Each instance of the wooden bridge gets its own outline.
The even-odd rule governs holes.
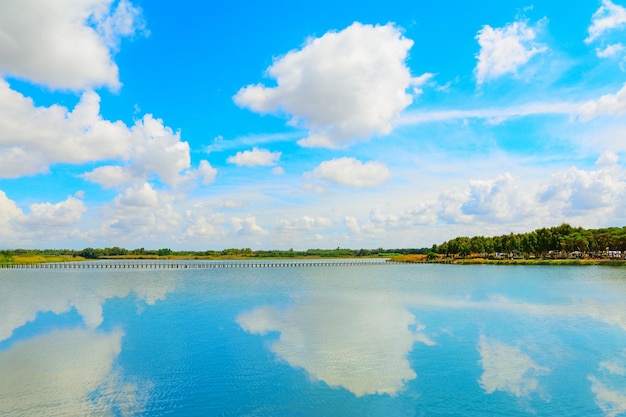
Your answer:
[[[120,260],[92,261],[61,262],[49,263],[17,264],[0,264],[0,269],[204,269],[227,268],[267,268],[290,267],[318,267],[341,266],[357,266],[390,265],[386,258],[380,258],[352,259],[314,260],[281,260],[263,261],[259,260],[241,261],[168,261],[146,260]]]

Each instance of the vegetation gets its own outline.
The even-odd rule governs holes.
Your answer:
[[[128,249],[119,247],[101,248],[88,247],[81,250],[58,249],[46,250],[28,250],[22,249],[0,250],[0,264],[14,264],[104,259],[208,259],[287,259],[365,257],[389,257],[398,262],[493,263],[506,264],[596,264],[600,263],[622,265],[626,249],[626,227],[613,227],[597,229],[585,229],[564,224],[556,227],[538,229],[528,233],[503,235],[491,237],[480,236],[468,237],[457,237],[430,248],[378,249],[348,249],[338,247],[334,249],[310,249],[303,251],[289,250],[259,250],[255,251],[250,248],[229,248],[221,250],[191,251],[175,251],[169,248],[150,250],[144,248]]]
[[[496,258],[519,259],[550,259],[621,258],[626,250],[626,227],[616,227],[593,229],[574,228],[566,223],[556,227],[538,229],[529,233],[504,235],[492,237],[477,236],[473,237],[457,237],[441,244],[433,246],[433,250],[442,255],[455,258]]]
[[[0,251],[0,264],[15,264],[70,261],[104,259],[155,259],[188,260],[251,259],[290,259],[376,257],[383,256],[387,257],[395,255],[425,253],[426,249],[346,249],[342,248],[330,249],[309,249],[305,251],[297,251],[292,249],[284,250],[262,250],[254,251],[250,248],[229,248],[219,251],[215,250],[197,251],[177,251],[167,248],[163,248],[156,250],[148,250],[141,248],[129,250],[121,247],[101,248],[88,247],[81,250],[28,250],[24,249],[4,250]]]

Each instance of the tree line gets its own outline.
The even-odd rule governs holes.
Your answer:
[[[474,256],[488,257],[499,253],[511,256],[526,257],[539,257],[543,258],[557,256],[570,255],[574,253],[584,256],[598,257],[607,255],[607,251],[619,251],[626,252],[626,227],[613,227],[594,229],[585,229],[581,227],[573,227],[565,223],[559,226],[548,228],[541,228],[527,233],[511,234],[489,237],[482,236],[466,237],[457,237],[438,245],[433,245],[430,251],[449,256],[459,256],[463,257]]]
[[[102,248],[94,248],[88,247],[81,250],[63,249],[16,249],[0,250],[0,261],[9,259],[14,255],[66,256],[93,259],[124,257],[191,257],[217,259],[226,257],[275,258],[336,257],[358,257],[426,254],[434,259],[439,255],[467,257],[472,256],[489,257],[499,254],[518,257],[539,257],[543,258],[566,254],[578,253],[582,256],[600,257],[606,255],[606,250],[626,252],[626,226],[594,229],[585,229],[581,227],[573,227],[565,223],[559,226],[548,228],[542,228],[526,233],[514,233],[489,237],[482,236],[466,237],[458,237],[429,248],[359,249],[337,248],[332,249],[282,250],[253,250],[249,248],[229,248],[221,250],[189,251],[176,251],[168,248],[154,249],[137,248],[133,249],[126,249],[118,246]]]
[[[292,249],[282,250],[253,250],[249,248],[228,248],[221,250],[189,251],[177,251],[169,248],[153,249],[138,248],[128,249],[116,246],[112,247],[98,248],[88,247],[80,250],[62,249],[14,249],[0,250],[0,263],[4,258],[9,259],[14,255],[29,255],[78,257],[89,259],[157,257],[198,258],[218,259],[225,258],[302,258],[310,257],[321,258],[388,256],[398,254],[420,254],[428,252],[428,248],[411,248],[389,249],[380,248],[372,249],[351,249],[338,247],[334,249],[319,249],[296,250]]]

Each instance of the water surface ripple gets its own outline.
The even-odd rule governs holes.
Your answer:
[[[345,265],[267,266],[256,268],[138,268],[0,269],[0,414],[4,416],[382,416],[626,416],[626,275],[619,269],[601,267],[410,265]]]

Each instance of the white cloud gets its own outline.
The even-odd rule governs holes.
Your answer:
[[[532,214],[533,202],[531,198],[521,190],[521,184],[507,172],[505,174],[493,180],[474,180],[470,181],[469,198],[462,204],[461,209],[463,214],[486,218],[496,219],[500,220],[505,219],[509,220],[527,216]]]
[[[12,90],[5,81],[0,80],[0,177],[12,178],[46,172],[52,163],[81,163],[103,159],[113,159],[130,153],[130,134],[125,125],[120,122],[113,123],[102,119],[99,113],[99,96],[93,92],[87,92],[83,94],[80,101],[71,112],[62,106],[35,107],[32,100]]]
[[[24,217],[20,223],[32,227],[65,227],[77,224],[80,220],[82,215],[87,209],[82,201],[76,198],[70,196],[66,200],[56,204],[48,203],[34,203],[29,206],[30,213]]]
[[[415,317],[403,306],[402,297],[386,293],[370,292],[355,294],[351,289],[350,294],[334,291],[323,296],[314,295],[284,310],[271,307],[261,307],[239,316],[236,322],[247,332],[263,335],[271,331],[280,331],[280,338],[271,344],[271,350],[293,367],[301,367],[314,378],[334,387],[343,387],[358,396],[377,393],[395,395],[401,390],[406,382],[415,378],[416,374],[406,357],[416,341],[433,346],[433,341],[424,334],[420,325],[414,333],[410,327],[415,325]]]
[[[15,202],[7,197],[6,193],[0,190],[0,236],[4,235],[1,231],[10,231],[15,223],[19,219],[23,218],[24,214],[22,210],[19,208]]]
[[[128,188],[126,191],[115,198],[114,203],[117,206],[133,207],[148,208],[150,209],[158,207],[158,198],[156,190],[153,189],[150,184],[144,183],[140,188]]]
[[[329,32],[319,38],[309,40],[302,49],[290,52],[274,62],[267,72],[277,83],[277,87],[267,87],[260,84],[243,87],[233,98],[238,105],[263,113],[280,111],[290,115],[292,124],[301,126],[309,130],[309,136],[298,143],[304,146],[316,146],[333,148],[344,147],[356,141],[364,141],[375,135],[385,135],[390,133],[400,112],[412,102],[412,97],[405,92],[411,85],[424,83],[424,79],[413,80],[405,63],[408,51],[413,45],[412,41],[404,37],[394,25],[374,26],[355,23],[340,32]]]
[[[603,49],[596,48],[596,55],[600,58],[609,58],[614,57],[621,54],[624,50],[624,45],[620,43],[612,44],[607,46]]]
[[[176,211],[174,204],[174,195],[166,191],[154,189],[150,183],[137,183],[128,187],[114,198],[113,202],[102,207],[102,227],[89,233],[95,238],[114,239],[122,246],[127,242],[139,239],[148,240],[153,240],[164,234],[170,236],[180,225],[181,214]]]
[[[207,185],[214,182],[218,172],[216,168],[212,167],[208,161],[202,160],[198,169],[197,170],[198,174],[200,177],[203,185]]]
[[[588,30],[588,36],[585,40],[585,43],[590,43],[596,40],[608,31],[626,26],[626,9],[623,7],[615,4],[609,0],[602,0],[602,5],[593,15],[591,24]]]
[[[331,228],[333,224],[331,220],[327,218],[323,217],[316,217],[304,216],[302,217],[296,218],[290,221],[288,220],[281,220],[278,222],[277,229],[282,232],[291,231],[317,231],[326,229]]]
[[[350,233],[355,234],[359,234],[361,231],[358,221],[355,217],[351,216],[346,216],[344,219],[344,225],[348,230]]]
[[[479,119],[496,120],[503,120],[515,117],[521,117],[537,115],[567,115],[574,114],[579,110],[580,103],[572,102],[537,102],[508,107],[488,108],[469,110],[427,111],[408,111],[401,116],[398,124],[405,125],[439,122],[451,120]]]
[[[83,202],[75,197],[69,196],[66,200],[56,203],[34,203],[28,206],[29,211],[25,212],[12,200],[8,198],[4,192],[0,190],[0,238],[6,245],[38,244],[43,238],[52,241],[62,240],[71,237],[77,238],[84,237],[76,229],[80,223],[83,215],[87,210]]]
[[[251,150],[239,152],[235,155],[227,158],[227,162],[240,166],[246,166],[250,167],[257,166],[275,166],[281,156],[281,152],[276,151],[271,153],[269,150],[261,149],[255,147]]]
[[[144,24],[141,18],[141,11],[124,0],[120,2],[115,10],[111,10],[112,0],[78,0],[59,2],[51,0],[5,0],[0,3],[0,75],[17,77],[58,89],[68,89],[79,90],[106,85],[114,89],[119,87],[118,68],[112,58],[112,53],[118,44],[120,37],[131,36],[138,30],[142,30]]]
[[[122,37],[131,37],[138,32],[145,35],[150,34],[146,29],[142,14],[141,8],[135,7],[132,3],[127,0],[120,0],[115,10],[111,11],[104,9],[94,15],[95,18],[98,22],[96,29],[104,41],[106,45],[114,51],[118,48]]]
[[[52,165],[59,163],[79,164],[105,160],[118,160],[118,164],[101,166],[82,175],[83,179],[100,184],[107,188],[118,187],[155,179],[174,188],[195,179],[200,179],[205,186],[214,180],[217,172],[207,161],[201,161],[198,168],[192,168],[190,162],[190,148],[188,143],[181,140],[180,132],[175,132],[161,121],[149,114],[138,120],[130,128],[120,121],[113,122],[103,119],[100,114],[100,97],[93,91],[86,92],[72,111],[60,106],[36,107],[32,100],[11,89],[5,81],[0,80],[0,177],[13,178],[47,172]]]
[[[239,235],[264,235],[269,233],[267,231],[257,224],[257,219],[253,216],[246,216],[244,219],[235,217],[231,218],[231,224],[235,233]]]
[[[485,82],[509,73],[515,74],[518,68],[524,65],[534,56],[547,50],[545,46],[535,42],[537,27],[530,27],[526,21],[516,21],[501,28],[494,28],[486,24],[475,36],[480,46],[480,50],[477,56],[478,62],[475,69],[476,78],[479,85]]]
[[[132,173],[124,167],[118,166],[103,166],[81,175],[86,180],[102,185],[105,188],[110,188],[117,187],[132,181],[133,177]]]
[[[84,175],[85,179],[100,183],[107,187],[118,186],[131,180],[144,181],[156,175],[165,184],[175,186],[184,181],[184,172],[190,168],[189,144],[180,139],[180,133],[175,133],[159,119],[146,115],[129,128],[124,123],[104,120],[100,114],[100,97],[92,91],[83,94],[80,101],[72,111],[60,106],[36,107],[31,100],[12,90],[5,81],[0,80],[0,177],[11,178],[47,172],[50,166],[57,163],[77,164],[103,160],[116,160],[125,161],[127,165],[102,167]]]
[[[596,117],[608,115],[611,116],[619,116],[626,113],[626,83],[616,94],[607,94],[600,97],[599,99],[587,101],[581,105],[578,110],[579,117],[584,121],[592,119]]]
[[[609,215],[626,202],[626,172],[620,168],[614,154],[605,154],[598,159],[598,169],[594,171],[581,170],[573,167],[568,170],[553,174],[551,184],[547,186],[541,197],[543,202],[549,202],[558,207],[560,212],[566,215],[576,215],[593,210],[597,216]]]
[[[478,347],[483,372],[478,382],[483,389],[489,394],[499,390],[519,397],[528,396],[538,388],[537,376],[547,373],[549,370],[536,364],[529,356],[520,351],[517,347],[504,344],[496,340],[490,340],[481,334]]]
[[[513,230],[526,231],[553,223],[556,217],[561,221],[592,227],[604,227],[608,218],[613,223],[622,221],[626,216],[623,208],[626,204],[626,171],[621,167],[617,153],[607,151],[598,157],[595,169],[586,170],[573,167],[556,171],[546,170],[543,175],[538,175],[532,178],[521,175],[514,177],[507,172],[492,179],[470,180],[466,185],[449,189],[430,199],[423,199],[400,211],[383,214],[378,212],[370,215],[373,231],[379,232],[425,224],[430,225],[437,223],[453,225],[466,225],[468,229],[463,232],[457,230],[455,236],[467,234],[484,234],[485,225],[498,227],[490,230],[498,234]],[[497,225],[506,225],[507,229],[503,229]],[[480,229],[471,227],[480,224]]]
[[[317,179],[329,182],[338,185],[358,188],[371,187],[378,185],[390,179],[391,175],[388,169],[383,163],[376,161],[362,162],[354,158],[348,157],[344,157],[320,163],[312,172],[306,175]]]
[[[223,213],[214,212],[211,208],[204,204],[196,204],[191,209],[186,210],[185,214],[187,225],[183,235],[184,239],[197,240],[204,240],[208,238],[215,239],[223,237],[222,233],[220,230],[226,221]],[[226,202],[225,205],[234,204],[236,202]]]
[[[618,163],[619,159],[618,155],[615,152],[611,151],[605,151],[596,161],[596,165],[599,167],[605,167],[614,165]]]

